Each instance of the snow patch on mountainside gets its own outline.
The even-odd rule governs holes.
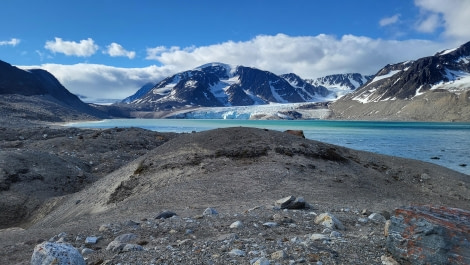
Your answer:
[[[377,81],[392,77],[394,75],[402,71],[403,70],[393,70],[391,71],[387,74],[374,77],[374,79],[370,82],[372,83],[377,82]]]

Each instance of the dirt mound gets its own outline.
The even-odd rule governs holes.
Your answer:
[[[92,215],[96,218],[112,219],[132,216],[149,215],[163,209],[194,211],[211,206],[226,208],[255,205],[292,194],[303,196],[306,200],[332,208],[342,205],[372,208],[378,211],[388,210],[411,203],[445,205],[467,209],[470,196],[467,176],[429,163],[361,152],[305,139],[282,132],[250,128],[227,128],[182,135],[154,149],[144,156],[125,167],[113,172],[87,189],[72,196],[70,200],[40,222],[42,226],[58,226],[71,222],[83,222],[82,217]]]
[[[15,226],[23,226],[33,219],[37,219],[37,214],[44,215],[51,208],[44,205],[48,200],[80,191],[101,177],[121,167],[175,136],[175,134],[163,134],[136,128],[100,130],[81,130],[73,128],[65,129],[54,129],[43,127],[5,128],[0,128],[0,174],[0,213],[0,228]],[[51,203],[56,204],[55,199]]]

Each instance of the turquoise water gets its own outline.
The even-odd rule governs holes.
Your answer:
[[[416,159],[441,165],[466,174],[470,176],[470,123],[409,122],[387,122],[353,121],[297,120],[290,121],[282,120],[218,120],[164,119],[113,119],[96,122],[88,122],[67,124],[70,126],[88,128],[139,127],[162,132],[187,132],[207,130],[217,128],[241,126],[263,128],[282,131],[289,129],[302,130],[307,138],[360,150],[370,151],[377,153]]]

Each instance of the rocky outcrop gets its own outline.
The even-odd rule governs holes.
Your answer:
[[[391,217],[391,222],[388,229],[387,248],[397,260],[413,264],[470,264],[470,212],[461,209],[429,206],[411,206],[402,208],[395,209],[395,215]]]

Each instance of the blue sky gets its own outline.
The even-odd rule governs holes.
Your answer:
[[[74,1],[42,0],[4,0],[0,12],[0,23],[4,25],[0,31],[0,60],[24,68],[38,67],[51,71],[71,92],[86,96],[89,102],[100,98],[117,99],[130,95],[146,82],[156,82],[168,75],[214,61],[256,67],[279,74],[294,72],[305,78],[313,78],[335,73],[354,72],[373,74],[386,64],[427,56],[443,49],[455,47],[470,40],[470,1],[466,0],[363,0],[359,1],[339,0],[294,0],[290,1],[270,0],[261,1],[251,0],[226,1],[204,0],[199,1],[181,0],[163,1],[141,0],[88,0]]]

